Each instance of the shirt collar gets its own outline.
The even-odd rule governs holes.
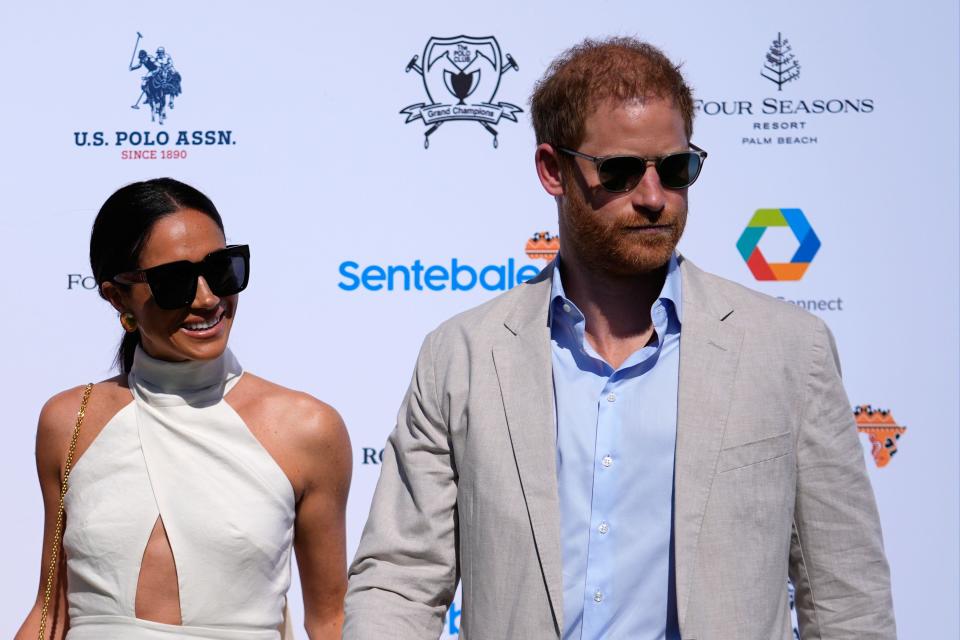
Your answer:
[[[671,305],[664,305],[668,310],[672,307],[677,322],[682,325],[682,279],[677,254],[673,253],[668,263],[665,281],[657,301],[662,302],[666,300],[670,301]],[[551,302],[549,313],[549,319],[552,326],[555,309],[558,305],[566,304],[572,306],[573,312],[568,316],[571,322],[575,324],[583,320],[583,315],[573,302],[567,298],[563,285],[560,270],[560,262],[561,258],[558,254],[552,275]]]
[[[672,304],[678,322],[682,324],[682,278],[679,266],[679,261],[676,253],[671,255],[663,288],[659,297],[660,300],[669,300]]]

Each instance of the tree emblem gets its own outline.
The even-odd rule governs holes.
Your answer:
[[[782,91],[783,85],[798,78],[800,74],[800,65],[793,53],[788,39],[783,39],[780,32],[772,44],[766,56],[766,61],[761,75],[778,86],[778,91]]]

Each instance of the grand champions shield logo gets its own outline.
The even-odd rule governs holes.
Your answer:
[[[402,109],[400,113],[407,116],[405,124],[420,119],[427,128],[425,132],[424,147],[429,149],[429,138],[447,121],[474,121],[491,134],[494,148],[498,147],[498,131],[493,127],[502,119],[517,122],[517,113],[523,111],[519,106],[505,102],[494,102],[503,75],[511,70],[519,70],[518,64],[510,54],[503,55],[495,37],[476,37],[461,35],[447,38],[431,37],[425,45],[422,57],[414,55],[405,68],[407,72],[413,71],[421,75],[429,103],[417,103]]]

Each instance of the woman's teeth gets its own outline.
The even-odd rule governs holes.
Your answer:
[[[207,321],[195,323],[186,323],[182,326],[189,331],[199,331],[208,329],[218,324],[222,320],[222,315],[219,315]]]

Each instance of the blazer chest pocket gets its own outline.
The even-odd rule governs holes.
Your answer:
[[[792,431],[744,444],[721,450],[719,456],[717,471],[721,473],[734,470],[784,456],[790,453],[792,449]]]

